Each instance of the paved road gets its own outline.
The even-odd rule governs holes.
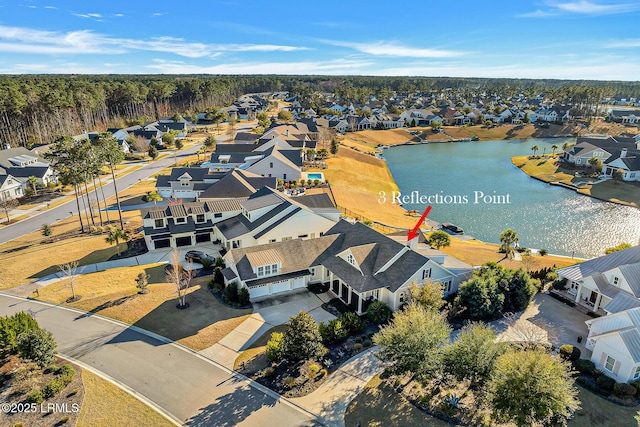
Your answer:
[[[0,293],[0,315],[9,315],[19,311],[33,311],[39,324],[53,333],[57,341],[60,353],[80,361],[102,372],[134,390],[175,418],[189,426],[215,426],[220,427],[243,426],[278,427],[318,425],[311,415],[277,398],[250,385],[249,381],[180,346],[147,335],[137,330],[95,315],[7,295]]]
[[[0,244],[5,243],[23,235],[40,229],[43,224],[51,224],[73,215],[77,215],[78,210],[76,204],[75,197],[68,202],[37,214],[27,219],[22,220],[17,223],[3,227],[0,236]],[[157,173],[162,169],[171,166],[182,158],[192,155],[202,146],[199,143],[179,151],[161,159],[149,163],[142,162],[143,167],[116,179],[118,190],[121,191],[126,188]],[[106,197],[110,197],[115,194],[112,183],[103,186]],[[255,122],[247,122],[239,125],[237,131],[245,131],[256,125]],[[230,137],[226,134],[215,137],[220,141]],[[90,198],[96,199],[92,191],[90,191]]]

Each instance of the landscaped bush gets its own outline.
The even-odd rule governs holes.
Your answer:
[[[595,369],[595,365],[591,360],[585,359],[578,359],[574,361],[573,365],[576,370],[582,373],[593,375],[594,372],[596,368]]]
[[[539,252],[540,256],[546,256],[548,254],[548,250],[544,249],[540,249]]]
[[[616,384],[615,380],[605,375],[602,375],[598,377],[596,381],[599,387],[604,390],[609,392],[613,391]]]
[[[217,257],[215,261],[215,267],[219,267],[221,269],[225,268],[225,264],[223,258],[221,257]]]
[[[365,339],[367,340],[364,340],[362,344],[366,348],[370,347],[372,345],[372,341],[369,339]]]
[[[347,331],[348,335],[354,335],[360,333],[364,331],[365,325],[363,321],[353,312],[348,312],[339,316],[340,321],[341,321],[343,326]]]
[[[334,319],[328,322],[328,324],[320,323],[319,328],[320,334],[322,338],[322,341],[325,345],[340,342],[346,339],[349,335],[347,330],[344,326],[339,317],[338,319]]]
[[[367,310],[367,318],[373,323],[378,324],[382,324],[387,322],[391,318],[392,312],[388,305],[380,301],[373,301],[369,306]]]
[[[580,357],[581,353],[580,349],[572,345],[569,344],[565,344],[560,347],[559,353],[561,357],[565,360],[573,361],[577,361]]]
[[[51,398],[57,395],[61,391],[63,390],[66,385],[60,378],[53,378],[47,382],[45,386],[42,391],[42,394],[45,399]]]
[[[359,343],[354,344],[354,347],[353,347],[355,351],[361,351],[363,349],[363,345]]]
[[[222,273],[221,272],[221,268],[219,267],[214,268],[213,281],[216,284],[223,284],[224,282],[224,277]]]
[[[207,258],[203,258],[202,260],[201,258],[201,264],[203,265],[203,269],[207,270],[211,268],[213,263],[212,262],[211,260]]]
[[[634,382],[629,383],[633,386],[638,390],[640,390],[640,381],[632,381]]]
[[[320,365],[316,364],[317,363],[313,363],[309,365],[308,369],[308,373],[307,373],[309,378],[314,378],[318,373],[321,369]]]
[[[224,295],[223,300],[224,298],[225,302],[230,303],[238,302],[238,289],[237,282],[233,281],[235,282],[228,283],[230,284],[224,289]]]
[[[248,290],[248,289],[243,287],[239,290],[238,291],[238,299],[240,304],[244,306],[248,305],[250,302],[250,294]]]
[[[44,398],[42,392],[39,390],[35,390],[26,395],[25,401],[27,403],[34,403],[39,404],[43,402]]]
[[[629,396],[633,396],[636,394],[637,390],[633,385],[625,383],[616,383],[613,390],[615,395],[622,398],[625,397]]]
[[[267,359],[271,362],[279,362],[284,359],[286,353],[286,349],[284,339],[284,335],[279,332],[273,332],[271,335],[271,339],[267,342],[266,349],[266,353]]]

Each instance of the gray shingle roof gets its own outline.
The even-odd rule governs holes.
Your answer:
[[[278,214],[288,208],[291,205],[282,203],[278,205],[254,221],[249,221],[242,213],[233,217],[220,222],[216,226],[226,239],[232,239],[246,234],[258,228]]]
[[[622,265],[640,263],[640,246],[634,246],[634,247],[589,260],[584,262],[557,270],[558,275],[576,281],[588,277],[597,273],[602,273]]]

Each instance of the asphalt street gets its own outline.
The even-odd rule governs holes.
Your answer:
[[[283,401],[277,396],[255,387],[246,379],[201,356],[182,347],[145,334],[131,327],[94,315],[34,301],[0,294],[0,315],[9,315],[21,311],[32,312],[40,326],[52,332],[58,344],[58,349],[61,354],[77,360],[98,370],[135,391],[185,425],[229,427],[234,426],[278,427],[318,425],[311,414]]]
[[[22,220],[14,224],[3,227],[0,233],[0,244],[5,243],[23,235],[40,229],[43,224],[51,224],[73,215],[77,215],[78,211],[75,199],[73,198],[68,202],[37,214],[27,219]],[[126,188],[157,173],[162,169],[171,166],[182,158],[195,154],[201,146],[199,143],[174,153],[164,158],[151,162],[141,162],[142,167],[134,171],[116,179],[118,191],[121,191]],[[109,183],[103,187],[106,198],[115,195],[113,184]],[[252,122],[246,122],[238,126],[238,131],[245,131],[251,128],[256,123]],[[217,136],[218,141],[228,137],[228,134]],[[92,190],[89,196],[95,199]],[[100,192],[100,198],[102,198],[102,189]]]

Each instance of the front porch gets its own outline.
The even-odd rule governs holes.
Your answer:
[[[586,314],[591,312],[601,316],[603,316],[607,314],[602,307],[602,294],[595,292],[595,295],[589,294],[588,295],[582,294],[580,298],[578,294],[575,290],[567,289],[562,290],[552,289],[550,293],[557,295],[562,299],[573,302],[576,306],[574,308]]]
[[[351,309],[359,315],[365,314],[370,304],[379,299],[379,292],[378,290],[361,293],[354,290],[348,285],[338,278],[333,277],[327,282],[323,282],[324,285],[329,287],[329,292],[347,305]]]

